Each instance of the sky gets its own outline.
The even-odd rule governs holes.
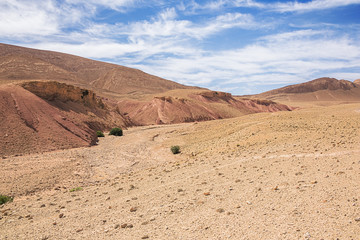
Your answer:
[[[303,82],[322,77],[331,77],[353,81],[360,78],[360,0],[288,0],[282,1],[270,0],[79,0],[0,0],[0,42],[39,49],[58,51],[135,68],[154,75],[183,84],[204,87],[219,91],[225,91],[237,95],[254,94],[284,86]]]

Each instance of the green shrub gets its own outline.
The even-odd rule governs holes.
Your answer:
[[[177,154],[180,153],[180,147],[176,145],[177,146],[173,146],[172,145],[171,150],[173,154]]]
[[[5,204],[7,202],[12,202],[13,200],[13,198],[9,196],[4,195],[0,195],[0,205]]]
[[[110,135],[119,136],[123,136],[123,130],[120,128],[112,128],[109,134]]]
[[[103,132],[101,131],[97,131],[96,133],[97,137],[105,137]]]
[[[84,189],[81,187],[77,187],[72,189],[71,188],[70,192],[80,191]]]

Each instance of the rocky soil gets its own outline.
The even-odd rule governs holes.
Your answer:
[[[239,118],[187,124],[139,127],[126,130],[123,137],[105,136],[96,146],[0,159],[0,193],[15,196],[14,201],[0,206],[0,239],[359,239],[360,233],[360,104],[349,104],[329,107],[318,107],[289,112],[263,113],[248,115]],[[182,152],[176,156],[169,151],[171,145],[179,145]]]

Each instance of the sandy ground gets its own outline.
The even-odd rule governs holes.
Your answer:
[[[104,137],[98,145],[90,148],[83,148],[0,159],[0,192],[16,196],[14,201],[0,206],[0,239],[356,239],[360,239],[360,104],[349,104],[337,106],[310,108],[292,112],[262,113],[232,119],[175,125],[140,127],[126,130],[123,137]],[[181,146],[182,154],[172,155],[169,149],[174,144]],[[70,192],[75,187],[82,187],[82,190]]]

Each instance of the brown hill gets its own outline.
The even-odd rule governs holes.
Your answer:
[[[360,79],[358,79],[354,81],[354,83],[360,85]]]
[[[119,110],[126,114],[137,124],[143,125],[156,124],[167,124],[211,120],[229,118],[241,116],[248,114],[262,112],[289,111],[293,108],[267,100],[262,100],[239,98],[235,98],[229,93],[209,91],[200,91],[178,90],[165,93],[162,95],[155,96],[151,99],[141,101],[135,100],[119,100],[118,105]]]
[[[288,104],[306,102],[311,103],[332,104],[338,102],[360,102],[360,86],[355,83],[345,80],[338,80],[334,78],[320,78],[311,81],[299,84],[287,86],[285,87],[273,90],[253,96],[253,97],[272,100]]]
[[[0,156],[38,152],[92,145],[96,143],[97,138],[95,135],[95,130],[102,130],[117,126],[127,127],[132,125],[131,121],[124,117],[118,112],[111,110],[111,106],[106,105],[91,91],[57,82],[26,82],[21,85],[11,84],[0,86],[0,131],[3,135],[0,139]]]
[[[253,113],[274,111],[291,110],[288,106],[277,104],[271,101],[265,101],[235,98],[230,94],[210,91],[194,87],[189,87],[144,73],[138,70],[61,53],[18,47],[4,44],[0,44],[0,83],[21,82],[23,87],[49,103],[53,107],[65,114],[77,113],[68,117],[74,122],[80,122],[93,130],[107,129],[110,124],[122,126],[157,124],[166,124],[227,118],[235,117]],[[95,93],[86,89],[94,90],[102,96],[107,96],[101,101],[95,97]],[[45,82],[54,80],[82,87],[85,89],[55,82]],[[29,79],[42,80],[29,82]]]
[[[30,80],[37,79],[48,80],[53,80],[70,83],[75,85],[92,89],[98,92],[103,90],[120,94],[143,94],[164,92],[173,89],[181,89],[192,88],[145,73],[139,70],[113,64],[96,61],[72,55],[56,52],[39,50],[9,45],[0,43],[0,82],[10,82],[22,80]]]

